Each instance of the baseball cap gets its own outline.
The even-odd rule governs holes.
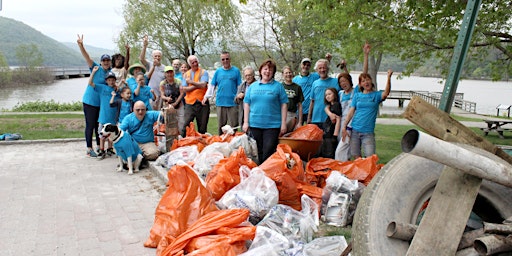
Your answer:
[[[107,78],[112,78],[116,79],[116,77],[115,73],[111,72],[113,71],[108,71],[110,72],[106,75],[105,80],[109,79]]]
[[[303,58],[301,62],[301,64],[305,62],[310,62],[311,64],[311,59],[309,58]]]
[[[103,54],[100,59],[102,61],[106,59],[111,60],[111,59],[110,55],[106,54]]]
[[[174,71],[174,68],[171,66],[166,66],[164,70],[164,73],[170,71]]]

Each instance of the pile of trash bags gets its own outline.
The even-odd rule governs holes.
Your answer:
[[[323,158],[314,158],[306,163],[285,144],[279,144],[275,153],[259,166],[255,162],[257,155],[256,143],[253,139],[242,133],[233,132],[218,136],[198,134],[191,125],[187,130],[187,137],[174,141],[171,151],[161,156],[155,163],[168,170],[168,187],[155,210],[155,220],[144,246],[158,249],[156,255],[217,255],[221,256],[238,255],[250,256],[257,255],[340,255],[348,244],[343,236],[312,238],[322,221],[329,225],[344,226],[351,224],[358,200],[365,186],[382,166],[377,163],[377,156],[346,162]]]

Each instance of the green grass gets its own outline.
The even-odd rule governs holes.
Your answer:
[[[83,138],[84,134],[85,123],[84,118],[82,113],[70,114],[45,113],[43,114],[22,114],[0,115],[0,134],[5,133],[20,133],[25,140],[49,139],[60,138]],[[402,136],[410,129],[418,129],[418,127],[413,125],[387,125],[377,124],[375,130],[377,147],[376,151],[379,158],[379,163],[386,163],[402,152],[400,143]],[[511,133],[505,132],[506,139],[500,139],[496,133],[492,133],[484,137],[491,142],[498,145],[508,145],[512,146]],[[217,135],[217,117],[210,117],[207,130],[209,134]],[[482,135],[482,131],[477,128],[470,128],[477,134]],[[480,120],[471,120],[474,121],[482,121]]]

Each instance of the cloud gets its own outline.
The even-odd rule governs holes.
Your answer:
[[[3,6],[0,15],[20,21],[32,27],[46,35],[60,42],[75,42],[77,38],[77,34],[83,34],[85,43],[93,46],[111,49],[117,48],[114,41],[118,36],[123,27],[122,9],[124,2],[123,0],[89,0],[85,1],[53,0],[42,1],[34,0],[3,0]]]

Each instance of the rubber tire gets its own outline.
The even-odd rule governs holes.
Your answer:
[[[386,237],[386,228],[391,221],[416,224],[416,219],[423,203],[430,198],[444,165],[427,159],[409,154],[402,153],[393,159],[380,170],[365,190],[358,204],[353,222],[352,231],[353,255],[373,255],[377,256],[388,255],[405,255],[409,247],[409,242]],[[511,189],[501,185],[483,180],[478,196],[485,198],[487,207],[491,206],[500,214],[499,219],[503,220],[512,215],[512,204]]]

